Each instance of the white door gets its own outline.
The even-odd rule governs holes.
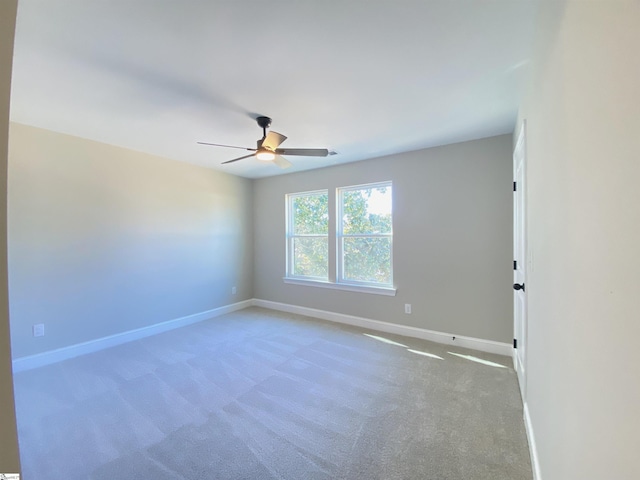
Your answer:
[[[526,267],[527,256],[526,233],[525,183],[526,161],[525,125],[523,121],[513,155],[514,173],[514,294],[514,365],[518,378],[523,401],[526,399],[526,380],[527,326],[527,300]]]

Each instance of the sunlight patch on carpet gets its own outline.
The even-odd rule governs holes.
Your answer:
[[[452,355],[468,360],[478,363],[494,367],[503,368],[507,368],[506,366],[486,360],[473,356],[469,355],[465,355],[457,353],[451,352],[446,352],[451,355]]]
[[[390,344],[403,347],[404,348],[408,348],[406,345],[396,342],[386,338],[370,334],[364,333],[363,335],[384,343]]]
[[[443,360],[443,358],[437,355],[422,351],[412,350],[414,349],[408,349],[408,351],[413,353],[416,354],[432,358]]]

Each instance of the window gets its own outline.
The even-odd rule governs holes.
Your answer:
[[[329,218],[328,203],[328,190],[287,195],[288,212],[287,245],[287,276],[294,278],[307,278],[328,281],[329,252],[328,233]]]
[[[392,286],[392,188],[390,182],[338,189],[339,220],[337,232],[338,256],[338,282],[345,283]]]
[[[388,295],[396,295],[393,286],[392,250],[392,182],[336,188],[330,197],[328,190],[298,193],[287,195],[287,262],[285,282]]]

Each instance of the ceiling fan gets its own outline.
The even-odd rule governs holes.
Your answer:
[[[323,157],[337,153],[324,149],[278,148],[288,137],[273,131],[267,132],[267,128],[271,125],[271,118],[263,116],[258,116],[256,120],[258,124],[263,130],[263,137],[257,141],[257,148],[251,148],[220,144],[201,142],[197,142],[198,144],[239,149],[250,151],[254,153],[223,162],[221,164],[228,164],[254,156],[259,160],[272,162],[279,167],[285,169],[293,165],[281,155],[308,156]]]

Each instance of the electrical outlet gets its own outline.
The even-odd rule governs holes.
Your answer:
[[[44,324],[40,323],[42,324],[34,324],[32,328],[34,338],[35,337],[39,337],[44,336],[45,332],[44,328]]]
[[[237,292],[237,289],[234,285],[231,289],[231,292],[234,296]]]
[[[410,314],[412,313],[412,309],[411,304],[405,304],[405,314]]]

